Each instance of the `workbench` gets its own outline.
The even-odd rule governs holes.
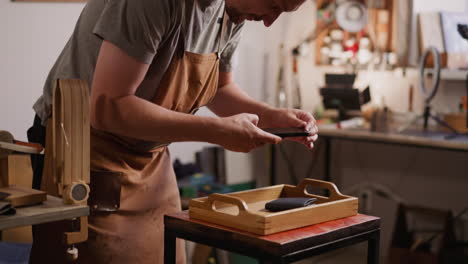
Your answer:
[[[368,240],[368,248],[367,263],[379,263],[380,218],[360,214],[323,223],[263,236],[190,218],[187,210],[164,216],[164,227],[165,233],[164,244],[165,264],[174,264],[176,257],[176,238],[188,240],[237,253],[258,259],[263,262],[272,263],[290,263],[336,249],[359,243]]]
[[[437,131],[430,131],[426,132],[419,130],[406,131],[401,133],[391,132],[386,133],[380,132],[373,132],[363,128],[343,129],[335,129],[319,127],[319,140],[323,142],[324,150],[324,181],[333,181],[331,176],[332,164],[332,145],[334,140],[342,140],[356,142],[362,142],[411,147],[458,152],[463,152],[468,154],[468,135],[464,135],[454,136],[450,133]],[[270,185],[278,184],[276,173],[275,162],[270,162]],[[271,160],[275,161],[277,147],[272,146],[271,156]]]
[[[468,152],[468,135],[452,136],[454,135],[446,132],[432,131],[407,131],[400,133],[394,133],[372,132],[368,130],[360,129],[323,129],[319,129],[319,137],[323,139],[325,144],[325,171],[324,180],[331,181],[331,170],[332,166],[331,162],[331,158],[333,154],[331,146],[333,140],[346,140],[358,142],[364,142],[384,144],[389,144],[399,146],[404,146],[431,149],[461,152]]]
[[[76,218],[89,215],[89,207],[85,205],[65,205],[62,199],[60,198],[48,195],[46,201],[39,205],[16,208],[16,214],[8,216],[0,216],[0,231],[3,230],[23,226],[27,226],[52,222]]]

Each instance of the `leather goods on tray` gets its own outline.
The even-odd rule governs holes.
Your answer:
[[[309,206],[313,204],[317,199],[318,198],[302,197],[291,197],[287,198],[280,198],[272,201],[265,204],[265,209],[275,212],[297,208]]]
[[[306,178],[298,186],[286,185],[278,185],[250,190],[225,194],[214,193],[206,197],[198,198],[190,200],[189,205],[189,212],[190,218],[230,227],[261,235],[266,235],[297,228],[355,215],[357,214],[358,204],[358,198],[341,194],[333,183],[329,182]],[[308,206],[295,209],[278,212],[272,212],[265,209],[265,204],[274,200],[281,198],[298,198],[296,197],[313,198],[317,199],[314,206]],[[329,197],[310,193],[307,186],[328,190]]]

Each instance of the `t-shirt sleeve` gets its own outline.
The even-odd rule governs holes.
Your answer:
[[[234,66],[234,60],[235,54],[241,38],[242,29],[245,23],[241,23],[236,25],[230,22],[228,25],[231,28],[227,31],[231,33],[230,34],[229,39],[224,48],[222,51],[220,59],[220,71],[223,72],[231,72]]]
[[[129,55],[146,64],[150,64],[156,53],[160,44],[163,40],[163,37],[170,27],[171,23],[171,6],[168,0],[155,0],[151,1],[141,0],[108,0],[105,7],[94,28],[93,33],[104,40],[109,41],[124,51]]]

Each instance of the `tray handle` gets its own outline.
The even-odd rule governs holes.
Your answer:
[[[241,199],[237,197],[227,195],[218,193],[214,193],[208,196],[208,205],[211,210],[216,211],[215,207],[214,202],[218,201],[221,202],[236,205],[239,209],[239,215],[248,213],[248,208],[246,202]]]
[[[297,186],[296,188],[302,192],[306,194],[308,193],[306,189],[308,185],[309,186],[317,187],[321,188],[326,189],[330,192],[330,197],[331,199],[343,197],[343,196],[339,191],[335,184],[331,182],[314,179],[308,178],[304,178]]]

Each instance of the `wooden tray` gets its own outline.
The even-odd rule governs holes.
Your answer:
[[[306,178],[298,186],[286,185],[279,185],[251,190],[226,194],[221,194],[215,193],[207,197],[192,199],[189,203],[189,217],[242,230],[261,235],[265,235],[297,228],[345,217],[356,215],[358,208],[358,199],[354,197],[348,196],[341,194],[333,183],[329,182]],[[315,204],[311,206],[287,210],[279,212],[271,212],[264,209],[267,202],[274,200],[281,197],[314,197],[318,199]],[[307,186],[323,188],[329,191],[331,197],[326,197],[308,193]]]

